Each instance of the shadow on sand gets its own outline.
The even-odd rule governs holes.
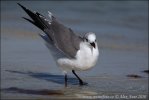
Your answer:
[[[63,91],[59,90],[54,90],[42,89],[36,90],[26,89],[14,87],[9,87],[11,88],[7,88],[1,89],[3,92],[14,93],[28,94],[41,95],[64,95]]]
[[[64,85],[65,84],[64,81],[64,76],[62,75],[55,75],[48,73],[44,73],[30,72],[15,71],[13,70],[4,70],[11,73],[13,73],[22,74],[31,76],[31,77],[44,80],[54,82],[55,83]],[[79,83],[77,79],[76,78],[70,77],[68,75],[68,84],[75,85],[79,85]]]
[[[1,89],[3,92],[16,93],[28,94],[43,95],[64,95],[63,91],[59,90],[55,90],[41,89],[38,90],[26,89],[15,87],[8,87],[10,88],[5,88]],[[64,76],[62,75],[55,75],[47,73],[43,73],[29,72],[16,71],[12,70],[4,70],[11,73],[21,74],[28,75],[34,78],[40,79],[52,82],[59,84],[65,85],[64,84]],[[74,85],[78,85],[78,80],[75,78],[69,77],[68,80],[68,84]]]

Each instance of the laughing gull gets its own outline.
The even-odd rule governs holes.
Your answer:
[[[52,13],[48,11],[48,14],[50,18],[50,20],[49,20],[39,13],[34,11],[34,12],[31,11],[25,7],[18,3],[19,6],[30,16],[32,20],[29,19],[24,17],[23,18],[31,23],[36,26],[44,32],[40,34],[39,34],[45,41],[46,46],[49,48],[52,53],[51,53],[56,61],[56,62],[60,67],[64,73],[65,75],[65,86],[67,86],[67,72],[72,71],[72,73],[76,76],[79,81],[80,86],[85,84],[81,79],[75,72],[76,71],[82,71],[87,70],[91,68],[96,64],[98,57],[99,53],[98,46],[96,41],[96,37],[95,33],[91,32],[86,33],[83,37],[81,37],[75,34],[72,30],[72,29],[66,27],[57,21],[57,20],[53,15]]]

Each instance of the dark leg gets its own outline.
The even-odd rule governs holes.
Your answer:
[[[84,85],[82,80],[80,78],[75,72],[76,71],[72,70],[72,73],[78,78],[79,82],[80,85]]]
[[[65,87],[67,87],[67,74],[65,74]]]

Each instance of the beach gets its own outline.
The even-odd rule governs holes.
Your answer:
[[[68,73],[68,87],[64,87],[64,76],[60,68],[56,64],[54,60],[41,37],[38,36],[38,34],[43,32],[28,22],[22,19],[23,16],[28,17],[22,9],[16,4],[19,1],[2,1],[1,8],[1,99],[71,99],[89,99],[87,98],[102,99],[148,99],[148,29],[148,8],[147,1],[120,1],[122,2],[114,1],[80,1],[64,1],[60,3],[57,1],[47,1],[43,2],[37,1],[33,1],[30,4],[29,1],[20,1],[21,4],[34,11],[34,10],[39,12],[47,17],[47,11],[51,11],[57,18],[58,20],[66,26],[72,28],[73,31],[82,36],[87,32],[92,32],[96,33],[100,53],[99,58],[95,67],[88,71],[76,72],[88,84],[83,86],[79,86],[78,81],[72,73]]]

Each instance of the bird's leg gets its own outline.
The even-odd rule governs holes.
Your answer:
[[[72,70],[72,73],[78,78],[80,86],[81,85],[83,85],[83,82],[80,78],[75,72],[76,71]]]
[[[67,87],[67,74],[65,74],[65,87]]]

